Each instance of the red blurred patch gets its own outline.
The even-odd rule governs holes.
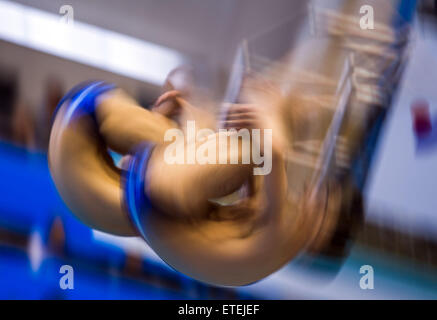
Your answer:
[[[428,135],[432,130],[432,126],[430,114],[429,105],[427,101],[423,100],[418,100],[413,102],[411,106],[411,110],[413,118],[413,126],[416,136],[422,137]]]

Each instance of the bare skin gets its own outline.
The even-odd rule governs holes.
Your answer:
[[[136,235],[123,206],[120,170],[115,167],[107,153],[107,147],[127,156],[138,142],[148,141],[156,144],[145,179],[146,191],[157,209],[146,216],[143,226],[149,244],[163,259],[177,270],[204,282],[223,285],[244,285],[259,280],[275,271],[303,251],[318,250],[330,239],[338,221],[340,204],[349,202],[333,183],[324,183],[305,186],[307,191],[292,199],[288,194],[287,175],[299,180],[296,176],[317,176],[317,165],[306,166],[305,161],[297,162],[286,176],[284,151],[288,142],[323,139],[329,126],[335,106],[333,99],[347,56],[344,48],[352,45],[339,31],[346,31],[351,35],[362,36],[354,24],[344,22],[343,17],[331,31],[340,38],[305,39],[287,59],[286,64],[300,70],[284,70],[282,81],[286,84],[287,97],[282,96],[278,86],[264,95],[260,93],[269,86],[262,84],[246,97],[247,104],[231,106],[222,128],[274,128],[272,172],[261,179],[252,179],[253,164],[239,165],[167,165],[162,157],[165,146],[163,139],[166,130],[177,127],[183,128],[187,120],[192,119],[206,128],[215,126],[204,112],[190,104],[190,99],[170,82],[166,84],[165,92],[158,100],[152,112],[143,109],[121,91],[114,91],[102,96],[98,103],[96,114],[97,126],[88,115],[66,120],[66,105],[61,109],[52,131],[49,155],[51,171],[59,191],[65,201],[76,215],[91,227],[119,235]],[[230,205],[217,205],[210,200],[247,187],[250,182],[254,188]],[[358,117],[348,119],[346,135],[354,145],[362,134],[364,121]],[[361,1],[339,1],[338,11],[347,14],[358,12]],[[381,22],[391,19],[392,12],[381,13]],[[359,111],[350,116],[362,115]],[[370,37],[379,36],[372,32]]]
[[[162,142],[165,130],[176,127],[177,123],[157,112],[150,112],[140,107],[122,91],[117,90],[101,96],[96,111],[98,131],[89,116],[79,117],[66,125],[63,120],[67,107],[62,107],[53,127],[49,155],[51,171],[59,191],[72,210],[83,222],[96,229],[115,234],[129,236],[137,235],[123,207],[120,170],[114,166],[106,151],[108,147],[126,156],[138,142],[149,141],[157,144],[149,165],[145,191],[159,210],[151,212],[146,218],[144,229],[150,246],[168,263],[180,271],[204,282],[226,285],[241,285],[250,283],[268,275],[279,268],[302,250],[311,238],[312,223],[324,201],[323,197],[317,200],[317,205],[305,203],[296,204],[290,203],[286,196],[287,185],[282,156],[279,147],[273,146],[273,164],[271,173],[263,178],[255,193],[229,206],[217,205],[208,200],[226,195],[242,187],[252,175],[253,164],[225,165],[168,165],[161,159],[165,146]],[[241,113],[250,109],[251,116],[246,118],[244,126],[248,128],[263,126],[253,106],[237,106],[230,113],[229,122],[242,117]],[[178,97],[181,116],[187,119],[197,110],[182,98]],[[184,108],[190,109],[186,116]],[[235,126],[234,122],[226,126]]]
[[[326,199],[326,195],[317,200],[321,202],[309,211],[309,203],[300,203],[299,209],[286,198],[287,184],[282,155],[278,146],[273,146],[273,159],[272,172],[264,178],[256,193],[250,197],[240,199],[237,203],[230,206],[213,205],[208,199],[223,196],[238,189],[251,177],[253,165],[168,165],[163,161],[162,152],[166,145],[157,145],[150,162],[145,190],[160,209],[148,215],[144,227],[150,245],[165,261],[180,271],[202,281],[227,285],[241,285],[249,283],[266,276],[294,257],[307,245],[313,231],[313,225]],[[245,117],[244,128],[263,127],[263,123],[252,105],[239,106],[231,109],[229,118],[232,123],[225,124],[226,127],[235,127],[235,119],[243,117],[248,110],[251,116]],[[108,100],[99,106],[103,111]],[[110,139],[106,138],[107,144],[111,146]],[[243,123],[238,123],[237,127],[243,127]],[[184,105],[189,103],[182,100]],[[121,138],[120,132],[116,135]]]

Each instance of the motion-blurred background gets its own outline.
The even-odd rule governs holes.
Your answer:
[[[436,5],[434,1],[421,1],[415,19],[411,53],[401,84],[383,131],[366,188],[366,217],[348,257],[339,266],[321,260],[309,266],[299,261],[291,263],[266,279],[243,288],[221,288],[208,286],[190,279],[166,266],[141,239],[121,238],[94,231],[80,223],[68,210],[58,195],[49,174],[46,154],[53,111],[66,90],[85,79],[101,79],[116,83],[131,93],[145,108],[153,103],[168,72],[180,64],[194,64],[202,85],[219,98],[224,94],[237,48],[244,39],[254,37],[304,11],[307,2],[298,0],[204,0],[160,0],[96,1],[76,0],[66,3],[56,0],[24,1],[0,1],[0,298],[13,299],[244,299],[248,298],[273,299],[313,298],[318,299],[416,298],[437,299],[437,145],[431,141],[424,147],[419,146],[413,128],[411,105],[419,101],[428,103],[432,119],[437,107],[437,24]],[[361,265],[372,265],[375,273],[374,290],[362,290],[359,285]],[[59,286],[61,264],[74,267],[74,290],[62,290]],[[69,16],[60,9],[66,4],[73,14]],[[66,32],[71,36],[67,39],[59,37]]]

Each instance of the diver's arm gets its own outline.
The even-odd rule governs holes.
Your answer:
[[[107,148],[102,142],[97,133],[93,119],[87,115],[80,115],[74,112],[70,113],[72,105],[66,101],[58,110],[51,132],[48,156],[50,171],[59,193],[66,204],[79,219],[92,228],[118,235],[129,236],[138,235],[123,208],[123,194],[120,184],[121,172],[114,164],[107,152]]]

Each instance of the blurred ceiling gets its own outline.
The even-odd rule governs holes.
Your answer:
[[[74,9],[74,19],[138,38],[174,49],[185,55],[192,61],[202,63],[214,68],[227,70],[234,56],[236,47],[243,37],[254,35],[290,17],[294,12],[298,12],[305,5],[306,1],[292,0],[144,0],[129,0],[125,1],[115,0],[72,0],[68,2]],[[57,14],[61,6],[66,4],[65,0],[17,0],[16,2]]]

